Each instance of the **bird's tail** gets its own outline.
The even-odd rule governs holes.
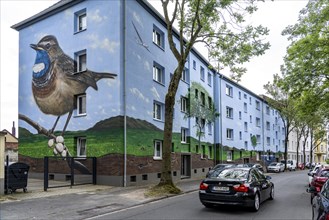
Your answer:
[[[104,78],[109,78],[114,79],[117,75],[117,74],[105,72],[95,72],[91,71],[93,76],[95,77],[93,78],[97,81]]]

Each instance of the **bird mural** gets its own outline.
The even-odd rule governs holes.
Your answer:
[[[58,121],[61,116],[68,113],[67,119],[62,132],[63,135],[69,122],[73,112],[76,107],[76,103],[75,96],[82,94],[90,87],[98,91],[97,81],[107,78],[114,79],[117,75],[113,73],[101,72],[92,71],[86,68],[78,72],[77,70],[77,62],[63,52],[55,36],[51,35],[47,35],[40,40],[37,44],[30,44],[30,47],[36,51],[35,63],[33,67],[32,86],[32,92],[36,103],[38,107],[43,113],[58,116],[51,130],[51,134],[54,131]]]

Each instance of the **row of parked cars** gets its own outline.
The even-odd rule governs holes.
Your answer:
[[[313,169],[310,169],[308,173],[308,182],[309,188],[306,190],[311,194],[312,214],[312,219],[315,220],[325,220],[329,219],[329,165],[322,164],[318,164],[313,167]]]

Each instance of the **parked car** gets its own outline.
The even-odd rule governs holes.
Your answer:
[[[317,187],[312,186],[307,189],[307,192],[312,193],[316,193],[312,201],[312,220],[324,220],[329,219],[329,180],[327,180],[324,184],[320,192],[318,194],[316,188]]]
[[[287,170],[292,171],[296,171],[297,165],[297,164],[296,160],[287,160],[287,166],[286,165]],[[282,163],[285,165],[286,163],[285,159],[284,161],[283,159],[281,162]]]
[[[272,164],[271,162],[267,168],[267,172],[284,172],[285,167],[283,163],[277,162],[272,162]]]
[[[240,167],[252,167],[256,168],[262,172],[264,172],[263,166],[261,164],[257,163],[246,163],[244,164],[238,164],[235,166]]]
[[[317,193],[321,191],[321,189],[324,184],[329,178],[329,168],[322,168],[318,169],[318,172],[313,175],[313,178],[310,185],[311,186],[315,187],[316,191],[316,193],[314,193],[311,194],[311,203],[312,201],[312,200],[315,195]]]
[[[207,172],[206,177],[206,178],[212,174],[210,173],[212,173],[216,170],[221,171],[223,169],[231,167],[236,166],[235,164],[218,164],[216,165],[211,169]]]
[[[304,170],[305,168],[305,164],[304,163],[300,163],[299,162],[298,167],[300,170]]]
[[[325,166],[318,164],[314,166],[314,168],[309,170],[308,175],[308,181],[309,187],[313,179],[314,174],[316,174],[322,166],[323,167]]]
[[[274,200],[274,184],[270,181],[271,177],[270,176],[266,176],[256,168],[241,167],[233,167],[231,168],[227,168],[219,172],[214,172],[200,183],[199,192],[199,197],[200,201],[205,207],[210,208],[219,205],[238,205],[250,207],[254,211],[258,211],[261,203],[267,199]]]

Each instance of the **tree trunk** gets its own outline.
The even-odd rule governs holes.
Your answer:
[[[176,94],[182,73],[184,66],[184,62],[180,62],[177,67],[172,78],[168,88],[168,91],[165,98],[165,117],[164,130],[163,145],[162,152],[163,156],[162,161],[162,167],[161,178],[159,184],[159,186],[165,185],[169,185],[174,186],[174,185],[171,173],[172,169],[171,164],[171,153],[172,141],[173,119],[173,114]]]

